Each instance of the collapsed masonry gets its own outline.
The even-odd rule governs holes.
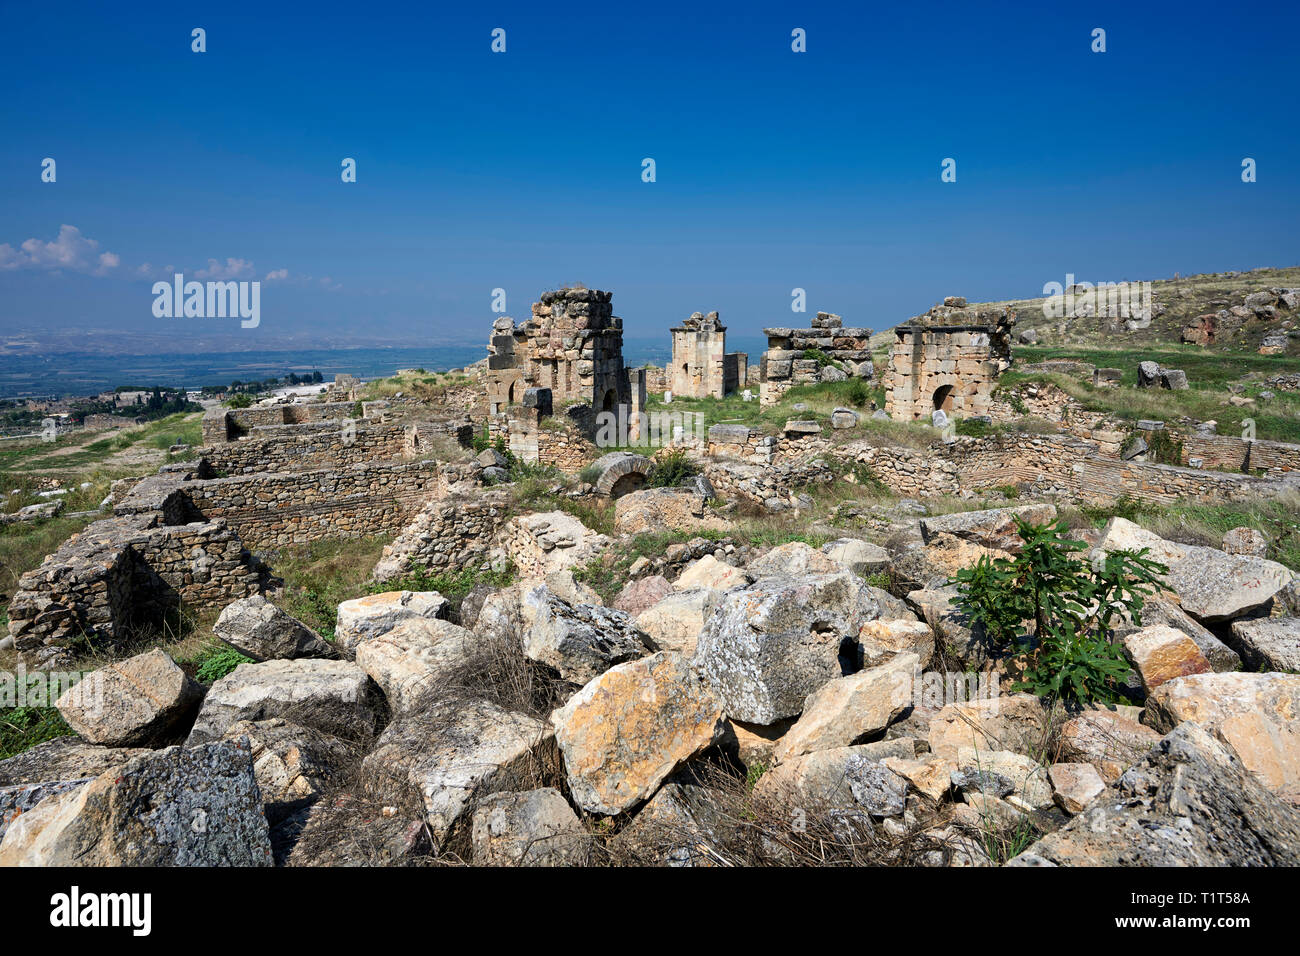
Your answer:
[[[484,379],[491,428],[504,435],[513,454],[526,461],[554,464],[569,471],[589,450],[581,442],[593,440],[602,414],[628,422],[629,437],[638,438],[640,418],[646,404],[646,371],[626,369],[622,353],[622,320],[612,314],[612,292],[576,288],[543,293],[539,302],[533,304],[531,318],[517,324],[509,317],[498,318],[493,324]],[[542,446],[551,444],[541,432],[544,422],[558,410],[562,411],[559,427],[568,427],[574,448],[556,461],[549,460]]]
[[[793,385],[843,380],[849,377],[871,379],[874,375],[869,344],[871,329],[843,327],[841,316],[818,311],[810,329],[772,328],[764,329],[769,345],[761,360],[760,405],[767,406],[777,404],[784,393]]]
[[[672,357],[666,385],[677,396],[699,398],[711,397],[722,398],[741,387],[746,382],[748,371],[748,355],[744,353],[726,353],[726,328],[720,322],[718,312],[694,313],[680,325],[671,329]]]
[[[930,420],[937,409],[950,418],[988,415],[999,374],[1010,366],[1010,338],[1016,315],[1008,310],[977,310],[968,308],[963,297],[949,297],[926,313],[897,326],[886,378],[886,410],[895,421]]]

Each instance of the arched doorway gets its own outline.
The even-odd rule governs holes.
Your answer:
[[[951,412],[953,407],[953,394],[954,386],[950,384],[937,388],[933,394],[933,408],[936,410],[942,410],[946,413]]]
[[[616,398],[614,390],[610,389],[605,392],[602,400],[601,411],[606,412],[612,412],[615,410]]]

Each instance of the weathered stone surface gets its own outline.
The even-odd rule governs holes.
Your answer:
[[[628,452],[610,452],[596,459],[589,467],[597,471],[597,476],[592,483],[597,494],[608,497],[617,498],[642,488],[653,468],[653,462],[645,456]]]
[[[717,741],[722,735],[724,724],[722,708],[708,686],[679,653],[663,652],[615,666],[588,684],[551,716],[575,803],[592,813],[617,814],[648,797],[680,764]]]
[[[951,775],[958,769],[954,760],[939,756],[927,755],[911,759],[894,757],[885,758],[881,763],[904,779],[916,790],[932,800],[940,801],[952,788]]]
[[[11,824],[0,846],[0,866],[261,866],[273,863],[267,824],[247,745],[243,740],[209,743],[195,748],[171,747],[133,760],[98,777],[85,786],[50,797]]]
[[[450,604],[439,592],[390,591],[342,602],[338,607],[335,637],[336,643],[347,655],[354,655],[359,644],[373,637],[378,636],[411,619],[444,619],[449,616]]]
[[[104,772],[150,752],[148,748],[112,748],[91,744],[73,736],[64,736],[39,744],[32,748],[0,762],[0,787],[79,779],[97,776]]]
[[[614,609],[624,612],[634,618],[658,603],[674,591],[673,586],[661,575],[651,575],[646,577],[628,582],[616,597],[612,605]]]
[[[615,528],[618,533],[631,535],[671,531],[694,532],[707,528],[720,529],[726,526],[723,520],[705,513],[705,498],[691,488],[644,488],[618,498],[615,505]]]
[[[440,685],[443,680],[466,663],[481,639],[472,632],[441,619],[413,617],[379,635],[373,636],[356,647],[356,663],[381,689],[394,714],[404,713],[417,705],[421,696]]]
[[[924,622],[911,618],[890,618],[865,622],[859,631],[858,641],[862,666],[875,666],[898,654],[908,652],[916,654],[918,658],[918,669],[929,665],[935,649],[934,631]]]
[[[949,534],[990,548],[1013,552],[1018,551],[1022,542],[1016,532],[1016,518],[1035,524],[1046,524],[1056,520],[1056,508],[1050,504],[1030,504],[1014,507],[965,512],[921,518],[920,525],[923,540],[928,544],[940,534]]]
[[[1273,673],[1198,674],[1173,680],[1159,687],[1148,700],[1145,719],[1158,730],[1167,732],[1183,721],[1193,721],[1231,746],[1245,767],[1262,785],[1291,801],[1300,804],[1300,675]]]
[[[1248,527],[1237,527],[1230,530],[1224,534],[1222,542],[1224,553],[1264,558],[1268,549],[1268,540],[1261,532],[1256,529]]]
[[[675,591],[635,618],[636,627],[646,634],[657,649],[676,651],[689,658],[695,655],[699,635],[717,605],[721,592],[705,587]]]
[[[868,576],[886,569],[891,561],[890,555],[884,548],[869,542],[854,538],[840,538],[823,545],[822,551],[834,564],[863,576]]]
[[[338,657],[337,651],[319,635],[304,624],[268,601],[262,595],[254,595],[236,601],[224,608],[212,629],[218,638],[255,660]]]
[[[686,567],[673,583],[673,587],[677,590],[705,588],[722,591],[746,585],[752,579],[745,570],[726,563],[711,555],[705,555]]]
[[[1080,813],[1098,796],[1106,790],[1106,783],[1091,763],[1055,763],[1048,768],[1048,776],[1053,792],[1053,798],[1058,806],[1068,814],[1073,815]]]
[[[1201,621],[1208,623],[1234,619],[1264,606],[1293,580],[1294,574],[1281,564],[1260,558],[1226,554],[1211,548],[1186,546],[1187,557],[1172,566],[1166,580],[1176,592],[1185,611]]]
[[[248,739],[254,774],[269,822],[275,823],[297,807],[318,798],[324,790],[342,783],[347,766],[361,756],[356,744],[277,718],[260,721],[239,721],[227,730],[224,740]]]
[[[86,740],[109,747],[119,747],[162,744],[177,733],[184,733],[183,723],[196,711],[203,696],[202,688],[179,668],[168,654],[158,648],[97,670],[66,691],[55,704],[70,727]]]
[[[1090,710],[1064,723],[1061,732],[1061,760],[1090,763],[1095,766],[1106,783],[1113,783],[1130,766],[1143,758],[1160,738],[1160,734],[1146,726],[1115,712],[1100,710]]]
[[[1143,687],[1148,694],[1166,681],[1186,675],[1209,672],[1212,668],[1193,640],[1182,631],[1163,625],[1151,625],[1126,635],[1123,639],[1125,649],[1141,679]]]
[[[1241,651],[1243,660],[1249,668],[1270,671],[1300,672],[1300,618],[1288,617],[1284,618],[1265,618],[1234,621],[1232,625],[1232,634]]]
[[[1093,800],[1087,809],[1064,827],[1032,845],[1009,865],[1144,866],[1300,866],[1300,813],[1258,784],[1235,754],[1194,723],[1184,723],[1164,738],[1141,762],[1128,770],[1113,787]]]
[[[980,628],[971,628],[969,618],[954,603],[957,596],[955,588],[947,587],[940,589],[920,589],[909,592],[906,599],[908,605],[915,608],[934,633],[937,644],[941,644],[952,657],[972,668],[979,668],[989,660],[992,651]]]
[[[1145,548],[1149,551],[1145,556],[1150,559],[1170,566],[1187,556],[1189,546],[1169,542],[1155,534],[1126,519],[1113,516],[1105,526],[1094,552],[1106,553],[1124,550],[1136,553]]]
[[[1161,624],[1179,630],[1191,638],[1216,672],[1241,670],[1242,660],[1238,653],[1218,639],[1215,635],[1185,612],[1173,600],[1161,595],[1151,595],[1145,600],[1140,617],[1143,625],[1148,626]],[[1139,628],[1126,618],[1113,623],[1114,636],[1121,639]]]
[[[1037,697],[1025,693],[946,705],[931,719],[928,739],[931,751],[937,755],[957,758],[960,748],[971,747],[988,751],[1008,750],[1027,755],[1039,753],[1045,741],[1048,721],[1045,709]]]
[[[304,659],[294,661],[282,660],[240,665],[230,674],[214,683],[206,696],[187,742],[188,747],[220,738],[233,723],[242,720],[259,720],[278,717],[348,739],[365,739],[378,730],[383,704],[378,689],[362,669],[352,662]]]
[[[755,788],[755,797],[786,802],[791,806],[807,810],[827,808],[858,808],[873,816],[890,817],[902,814],[907,783],[904,779],[890,770],[881,761],[890,754],[883,753],[879,745],[868,744],[813,752],[779,765],[762,776]],[[886,745],[896,745],[898,741],[885,741]]]
[[[841,565],[805,543],[796,541],[774,547],[760,557],[749,562],[746,569],[753,579],[770,576],[800,576],[808,574],[822,574],[833,573],[841,569]]]
[[[667,781],[638,812],[632,822],[619,833],[612,846],[616,862],[641,866],[650,865],[674,867],[714,866],[724,859],[715,848],[722,833],[730,824],[718,803],[716,792],[685,779]]]
[[[415,793],[421,801],[434,842],[440,847],[480,793],[496,789],[530,767],[553,733],[543,722],[483,700],[445,701],[393,721],[380,736],[373,751],[362,762],[362,777],[368,789],[384,800],[400,804],[409,793]]]
[[[95,777],[82,777],[64,780],[55,780],[9,786],[0,786],[0,840],[2,840],[10,824],[25,813],[34,809],[47,798],[56,796],[80,789],[92,781]]]
[[[695,661],[723,701],[729,717],[751,723],[767,724],[802,712],[807,695],[845,670],[840,654],[844,643],[856,641],[862,623],[879,618],[882,606],[870,587],[850,572],[839,570],[835,574],[764,578],[746,588],[725,592],[699,639]]]
[[[801,716],[776,747],[775,756],[783,762],[814,751],[846,747],[863,737],[882,730],[912,703],[914,673],[919,666],[917,655],[903,652],[885,664],[848,676],[828,681],[808,696]]]
[[[767,766],[775,762],[775,749],[784,735],[796,721],[792,718],[770,725],[754,725],[732,720],[728,721],[726,745],[729,749],[733,745],[736,756],[747,766],[759,764]]]
[[[568,604],[543,585],[525,590],[521,598],[522,637],[525,654],[530,658],[554,668],[567,680],[585,684],[614,665],[643,656],[650,652],[647,639],[625,612],[601,606]]]
[[[485,798],[474,811],[472,823],[472,842],[475,864],[491,866],[560,866],[583,865],[589,860],[592,839],[559,791],[548,787],[520,793],[501,793]]]
[[[1052,794],[1045,767],[1032,757],[1011,751],[995,750],[964,746],[959,749],[956,759],[961,774],[992,774],[1009,782],[1011,790],[996,794],[1007,799],[1012,805],[1025,809],[1041,809],[1052,806]]]

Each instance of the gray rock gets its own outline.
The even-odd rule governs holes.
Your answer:
[[[824,383],[844,381],[849,377],[846,372],[835,366],[828,365],[821,369],[818,375],[819,381]]]
[[[1162,369],[1160,375],[1160,384],[1162,388],[1174,390],[1181,390],[1189,388],[1188,380],[1186,374],[1183,370],[1171,369]]]
[[[255,660],[338,657],[337,651],[317,633],[261,596],[255,595],[236,601],[224,608],[213,628],[214,633],[223,641]]]
[[[242,720],[259,720],[278,717],[348,739],[366,739],[378,730],[383,712],[383,698],[376,686],[361,668],[352,662],[305,659],[294,661],[280,660],[240,665],[230,674],[214,683],[208,692],[187,742],[189,746],[221,738],[231,725]]]
[[[1160,367],[1158,363],[1153,361],[1144,361],[1139,363],[1138,370],[1138,388],[1145,388],[1154,387],[1159,384],[1160,372]]]
[[[949,419],[946,413],[941,409],[934,409],[931,416],[933,428],[942,429],[946,427],[949,423]]]
[[[1035,329],[1027,329],[1018,334],[1018,341],[1023,344],[1035,344],[1038,340],[1038,335]]]
[[[479,865],[536,866],[582,866],[588,862],[593,840],[558,790],[548,787],[520,793],[501,793],[487,798],[474,810],[471,835],[475,863]]]
[[[1022,542],[1016,532],[1016,518],[1035,524],[1046,524],[1056,520],[1056,508],[1050,504],[1030,504],[1012,507],[955,513],[924,518],[919,522],[924,543],[929,544],[940,534],[950,534],[992,548],[1010,551],[1018,551]]]
[[[849,571],[796,577],[766,577],[747,587],[724,593],[700,636],[696,653],[696,664],[722,700],[727,714],[733,719],[756,724],[769,724],[801,712],[807,695],[843,672],[841,657],[842,644],[855,641],[862,623],[881,617],[881,604],[871,588]]]
[[[150,752],[148,748],[111,748],[88,743],[75,736],[66,736],[47,741],[0,762],[0,785],[4,787],[93,777]]]
[[[899,741],[883,741],[879,743],[816,751],[779,765],[761,777],[754,791],[757,798],[782,802],[810,813],[828,809],[859,809],[872,816],[889,817],[901,815],[905,809],[906,781],[879,762],[889,756],[910,757]]]
[[[194,748],[171,747],[133,760],[94,779],[84,786],[48,798],[13,822],[0,845],[0,865],[73,866],[270,866],[272,861],[269,832],[246,740],[210,743]]]
[[[276,718],[262,721],[241,721],[228,728],[224,740],[248,739],[255,777],[269,822],[273,825],[295,810],[313,801],[329,788],[339,786],[345,781],[347,768],[361,757],[357,744]]]
[[[842,407],[836,407],[831,414],[831,424],[833,429],[847,429],[857,427],[861,416],[855,411],[851,409]]]
[[[1226,554],[1219,550],[1205,547],[1180,545],[1186,552],[1185,558],[1171,565],[1166,581],[1175,590],[1185,611],[1203,623],[1225,621],[1244,616],[1263,607],[1295,578],[1293,573],[1282,565],[1262,558]]]
[[[485,468],[491,468],[506,469],[509,465],[509,460],[506,455],[496,448],[489,447],[478,454],[475,459],[477,463]]]
[[[626,612],[600,606],[578,604],[572,606],[543,585],[525,590],[521,597],[522,637],[525,656],[554,668],[567,680],[583,685],[614,665],[644,656],[652,651],[647,638],[635,625]]]
[[[1124,460],[1131,460],[1147,453],[1149,449],[1148,443],[1140,436],[1134,434],[1124,445],[1121,452],[1121,458]]]
[[[495,466],[491,466],[483,469],[482,474],[483,481],[490,485],[505,483],[509,481],[509,473],[506,469]]]
[[[1300,866],[1300,812],[1261,786],[1245,770],[1238,756],[1195,723],[1185,722],[1168,734],[1141,762],[1132,767],[1066,826],[1038,841],[1009,863],[1013,866]]]
[[[878,545],[857,538],[841,538],[823,545],[821,551],[835,563],[860,575],[868,576],[886,569],[891,561],[888,551]]]
[[[160,648],[107,666],[87,675],[58,699],[56,706],[66,722],[85,740],[110,747],[159,745],[184,732],[183,724],[194,714],[203,696],[202,688],[194,681]]]
[[[1234,641],[1240,649],[1243,661],[1251,669],[1300,673],[1300,617],[1251,619],[1234,621],[1231,627]]]

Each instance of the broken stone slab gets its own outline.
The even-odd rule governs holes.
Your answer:
[[[187,747],[219,739],[231,725],[241,720],[260,720],[279,717],[347,739],[367,739],[379,729],[384,701],[378,688],[364,671],[353,662],[317,659],[302,659],[240,664],[233,672],[215,682],[209,690],[187,741]]]
[[[1016,518],[1038,526],[1056,521],[1057,513],[1052,504],[1029,504],[1014,507],[955,513],[945,515],[925,517],[920,520],[920,529],[924,543],[929,544],[942,534],[949,534],[983,546],[1013,553],[1018,551],[1022,543],[1016,531]]]
[[[1147,626],[1162,624],[1181,631],[1193,640],[1214,671],[1219,672],[1240,670],[1242,663],[1241,657],[1206,628],[1187,614],[1173,601],[1161,595],[1147,596],[1141,611],[1141,623]],[[1114,623],[1112,629],[1115,639],[1121,639],[1140,628],[1132,623],[1125,614],[1123,619]]]
[[[1162,369],[1160,373],[1160,386],[1165,389],[1174,390],[1184,390],[1189,388],[1188,378],[1185,371],[1176,369]]]
[[[914,758],[892,757],[885,758],[881,763],[904,779],[917,791],[934,801],[942,800],[952,788],[951,774],[958,769],[956,763],[949,758],[932,755],[924,755]]]
[[[831,414],[830,420],[832,428],[838,430],[854,428],[858,425],[861,417],[859,413],[851,409],[842,407],[836,407]]]
[[[862,623],[880,618],[882,605],[870,587],[853,573],[841,570],[833,574],[763,578],[749,586],[725,592],[700,635],[696,653],[697,665],[720,697],[730,718],[749,723],[770,724],[802,712],[806,697],[824,683],[845,673],[841,653],[855,642]]]
[[[840,570],[841,566],[828,556],[804,543],[796,541],[774,547],[761,556],[749,562],[745,569],[752,579],[776,575],[787,575],[826,574]]]
[[[656,648],[678,652],[689,658],[695,656],[699,635],[716,607],[722,592],[705,587],[673,592],[635,618],[635,626],[646,635]]]
[[[1270,671],[1300,672],[1300,617],[1253,619],[1234,621],[1232,625],[1232,634],[1246,665],[1252,669]]]
[[[1128,767],[1142,759],[1160,739],[1160,734],[1148,727],[1119,713],[1103,710],[1090,710],[1066,722],[1062,728],[1060,738],[1060,758],[1065,761],[1090,763],[1095,766],[1106,783],[1113,783]]]
[[[339,653],[317,633],[260,595],[254,595],[238,600],[226,606],[212,628],[218,638],[256,661],[305,658],[334,658]]]
[[[680,591],[704,588],[719,591],[724,591],[747,585],[753,579],[749,572],[720,560],[711,554],[706,554],[685,568],[673,583],[673,588]]]
[[[520,793],[501,793],[485,798],[474,811],[471,832],[474,863],[486,866],[583,866],[589,860],[593,839],[558,790],[548,787]]]
[[[864,622],[859,631],[857,640],[860,666],[872,667],[882,664],[901,653],[914,653],[918,659],[918,670],[930,664],[935,648],[935,635],[929,625],[912,617],[902,618],[890,618]]]
[[[434,844],[440,849],[480,793],[486,793],[540,765],[541,753],[551,739],[552,731],[540,720],[507,710],[486,700],[474,699],[466,701],[445,701],[395,720],[380,736],[373,751],[362,762],[362,779],[369,792],[385,801],[400,805],[412,792],[419,797]]]
[[[1011,751],[1031,756],[1040,752],[1045,742],[1048,723],[1047,711],[1037,697],[1027,694],[1016,694],[945,705],[930,721],[928,740],[932,754],[956,759],[962,747],[970,747],[983,751]]]
[[[445,619],[450,616],[451,604],[438,592],[389,591],[342,602],[338,607],[335,640],[339,648],[349,656],[354,656],[358,644],[388,631],[400,624],[412,619]]]
[[[1106,783],[1091,763],[1055,763],[1048,768],[1048,778],[1052,788],[1053,798],[1058,806],[1072,816],[1079,814],[1098,796],[1106,790]]]
[[[1300,699],[1300,674],[1243,673],[1201,674],[1180,678],[1164,683],[1148,699],[1144,719],[1160,732],[1169,731],[1181,723],[1191,721],[1230,745],[1246,769],[1265,787],[1294,803],[1300,803],[1300,722],[1296,718],[1296,701]]]
[[[840,538],[823,545],[821,551],[835,564],[862,576],[869,576],[887,569],[891,562],[889,552],[881,546],[856,538]]]
[[[362,756],[356,744],[277,718],[260,721],[241,721],[229,727],[223,739],[229,740],[248,739],[255,778],[269,823],[274,824],[298,808],[316,799],[330,787],[339,786],[344,780],[347,767]]]
[[[1225,532],[1222,541],[1222,550],[1226,553],[1262,558],[1266,556],[1268,549],[1268,540],[1261,532],[1256,529],[1248,527],[1238,527]]]
[[[13,821],[0,844],[0,866],[268,866],[273,863],[269,832],[246,740],[213,742],[193,748],[171,747],[136,758],[99,776],[82,787],[51,796]]]
[[[645,635],[638,629],[626,612],[595,605],[571,605],[542,585],[524,590],[521,599],[522,640],[525,656],[557,670],[563,679],[578,683],[586,683],[615,665],[644,656],[652,650]]]
[[[1188,721],[1169,733],[1136,765],[1064,827],[1033,844],[1008,864],[1015,866],[1300,866],[1300,812],[1262,787],[1233,752],[1196,724]]]
[[[1139,674],[1144,689],[1148,695],[1157,687],[1173,678],[1212,671],[1211,666],[1191,637],[1179,630],[1163,625],[1151,625],[1129,633],[1123,639],[1124,649]]]
[[[785,424],[783,431],[787,436],[796,437],[820,434],[822,431],[821,425],[814,420],[788,420]]]
[[[0,762],[0,787],[23,785],[94,777],[108,770],[122,765],[137,757],[152,752],[147,748],[122,748],[106,747],[89,743],[75,736],[64,736],[47,741]]]
[[[903,653],[884,664],[858,673],[828,681],[808,696],[801,716],[775,747],[777,761],[784,762],[810,752],[845,747],[860,739],[883,730],[913,702],[913,675],[919,668],[919,660],[916,654]]]
[[[185,730],[184,724],[198,708],[203,696],[202,687],[192,679],[161,648],[147,652],[106,666],[86,676],[62,695],[55,705],[69,726],[85,740],[108,747],[124,747],[160,745]]]
[[[1153,361],[1141,361],[1138,366],[1138,377],[1137,386],[1140,388],[1146,388],[1155,387],[1159,384],[1160,372],[1160,367],[1158,363]]]
[[[1053,805],[1051,787],[1048,781],[1046,768],[1033,757],[1010,751],[985,749],[973,747],[960,747],[956,759],[962,776],[966,778],[990,773],[996,779],[1007,781],[1011,789],[994,794],[1006,798],[1011,805],[1026,809],[1040,810]],[[954,785],[963,788],[954,776]]]
[[[356,664],[378,685],[394,714],[403,713],[419,705],[420,699],[466,665],[481,641],[473,632],[441,619],[412,618],[360,644],[356,652]]]
[[[1204,623],[1214,623],[1238,618],[1264,607],[1295,579],[1295,574],[1281,564],[1260,558],[1226,554],[1215,549],[1197,546],[1186,546],[1187,557],[1171,566],[1166,582],[1177,593],[1183,610]]]
[[[899,817],[905,809],[906,781],[882,763],[885,757],[910,755],[889,752],[899,741],[883,741],[878,744],[867,744],[812,752],[779,765],[762,776],[754,790],[755,797],[766,801],[781,802],[810,814],[829,809],[858,809],[874,817]]]
[[[591,813],[618,814],[647,798],[679,765],[721,739],[725,724],[722,706],[707,684],[680,654],[661,652],[616,666],[591,681],[551,716],[574,802]]]
[[[615,530],[620,534],[635,535],[645,533],[680,532],[697,533],[705,529],[721,530],[727,526],[723,519],[705,513],[706,498],[694,489],[682,487],[641,489],[618,497],[615,503]]]
[[[673,588],[666,578],[656,574],[629,581],[616,597],[612,605],[614,609],[624,612],[634,618],[661,601],[673,592]]]

